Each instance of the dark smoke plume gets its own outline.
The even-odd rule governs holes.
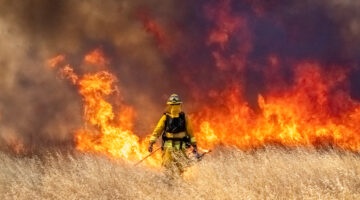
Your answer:
[[[268,83],[264,77],[269,56],[275,55],[283,60],[282,71],[277,75],[291,84],[292,63],[303,60],[315,60],[327,66],[343,66],[351,69],[352,75],[349,79],[352,97],[359,99],[360,51],[360,2],[351,0],[339,1],[334,0],[308,1],[257,0],[193,1],[126,0],[122,1],[111,0],[105,1],[72,1],[26,0],[22,1],[0,0],[0,149],[7,149],[9,145],[17,145],[21,144],[34,149],[58,144],[71,143],[73,131],[82,125],[82,114],[81,100],[75,87],[58,77],[54,71],[46,67],[45,61],[59,53],[66,54],[78,73],[86,73],[88,69],[81,66],[82,56],[95,48],[101,48],[110,60],[109,67],[119,80],[118,84],[125,102],[135,107],[137,112],[136,133],[140,135],[148,134],[161,113],[167,96],[174,92],[179,93],[185,101],[185,107],[191,112],[196,112],[196,105],[206,102],[212,90],[224,89],[231,82],[242,86],[246,97],[252,107],[256,108],[256,98],[259,93],[266,93]]]

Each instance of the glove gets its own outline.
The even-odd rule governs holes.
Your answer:
[[[153,144],[155,143],[151,142],[149,145],[148,150],[150,153],[153,151]]]
[[[192,153],[197,154],[198,153],[197,149],[197,145],[196,144],[192,144],[193,149],[192,152]]]
[[[198,160],[200,157],[201,157],[198,152],[197,149],[197,145],[196,144],[192,144],[193,149],[192,152],[195,156]]]

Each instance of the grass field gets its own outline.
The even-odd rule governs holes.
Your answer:
[[[228,147],[222,147],[216,149],[187,170],[184,176],[169,180],[161,170],[148,168],[142,164],[135,167],[130,163],[118,160],[113,160],[103,156],[80,153],[49,153],[45,155],[28,157],[11,156],[0,151],[0,199],[123,199],[360,199],[360,155],[353,153],[331,149],[323,150],[306,149],[302,148],[294,149],[288,149],[272,147],[246,152]]]

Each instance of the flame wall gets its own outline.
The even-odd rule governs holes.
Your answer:
[[[271,105],[290,105],[301,98],[304,106],[291,109],[295,113],[303,109],[312,110],[297,116],[314,116],[318,119],[335,118],[346,113],[356,115],[357,101],[360,97],[359,89],[360,33],[360,3],[356,1],[284,1],[278,0],[266,1],[232,0],[214,1],[162,1],[152,0],[144,2],[136,0],[115,1],[64,1],[54,2],[41,0],[16,2],[8,0],[0,0],[0,36],[2,43],[0,47],[0,124],[0,143],[20,150],[24,146],[34,148],[71,142],[74,130],[82,125],[82,100],[74,86],[59,80],[54,72],[45,66],[44,61],[60,53],[66,54],[77,73],[82,74],[107,69],[117,77],[122,100],[136,109],[135,133],[142,136],[149,134],[162,112],[164,103],[169,94],[175,92],[181,95],[185,103],[185,110],[194,116],[199,125],[214,118],[208,115],[207,109],[219,108],[216,113],[226,120],[229,113],[245,117],[250,124],[253,115],[264,112]],[[100,48],[110,60],[100,65],[83,64],[83,55],[95,48]],[[234,113],[224,108],[235,104],[243,108]]]

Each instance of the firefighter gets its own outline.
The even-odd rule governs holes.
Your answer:
[[[153,146],[157,139],[162,135],[162,166],[173,174],[175,173],[182,174],[189,160],[186,154],[186,148],[192,147],[193,152],[196,156],[198,155],[195,136],[194,137],[189,119],[182,110],[181,106],[182,102],[177,94],[172,94],[169,98],[167,102],[167,107],[166,111],[160,119],[152,134],[150,138],[148,151],[151,152],[153,151]]]

